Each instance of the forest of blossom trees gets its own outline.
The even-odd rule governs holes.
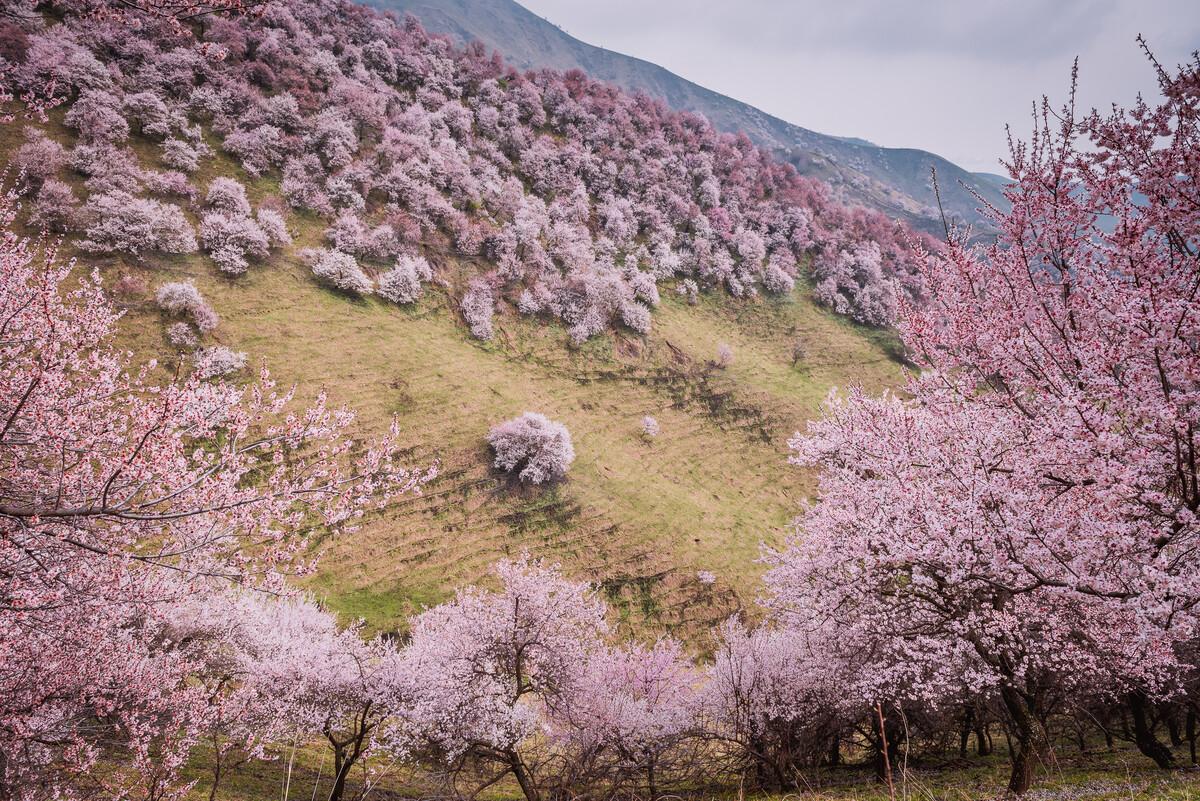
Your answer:
[[[306,254],[316,279],[349,293],[412,303],[434,274],[414,261],[422,248],[488,264],[461,297],[461,311],[473,335],[489,339],[496,304],[562,321],[577,342],[616,326],[647,332],[661,281],[682,278],[741,297],[761,292],[786,295],[808,269],[820,302],[871,326],[889,325],[901,300],[923,294],[910,246],[915,235],[875,212],[833,201],[825,184],[801,177],[741,136],[717,133],[705,120],[571,72],[517,72],[477,45],[460,48],[425,32],[410,18],[401,24],[343,0],[258,4],[248,16],[197,15],[190,29],[156,12],[138,17],[138,36],[127,36],[127,17],[93,13],[76,0],[42,4],[65,17],[48,27],[33,13],[4,22],[5,77],[22,97],[68,106],[63,122],[78,135],[70,149],[35,133],[16,155],[40,221],[58,231],[79,231],[86,250],[135,256],[203,251],[228,275],[242,274],[291,239],[278,207],[250,208],[243,186],[229,177],[196,187],[193,176],[221,149],[253,176],[274,178],[285,206],[324,227],[327,247]],[[57,177],[64,168],[86,177],[87,198],[79,198]],[[132,136],[152,142],[159,165],[144,165],[130,146]],[[201,217],[196,231],[183,210]]]
[[[1196,758],[1200,701],[1200,476],[1196,453],[1200,431],[1200,60],[1160,76],[1161,99],[1105,114],[1044,106],[1031,140],[1012,145],[1008,210],[991,209],[999,239],[983,246],[950,229],[945,243],[922,242],[873,213],[844,207],[746,140],[574,73],[516,73],[475,45],[458,49],[418,28],[336,0],[256,4],[242,16],[203,15],[214,6],[158,0],[111,13],[93,1],[9,6],[0,20],[0,69],[31,108],[65,104],[63,123],[78,134],[70,148],[32,131],[14,154],[15,184],[0,206],[0,799],[181,798],[194,789],[184,767],[204,768],[197,785],[216,798],[242,764],[276,755],[279,743],[320,744],[332,766],[321,795],[337,801],[381,759],[414,767],[431,786],[463,798],[508,779],[529,799],[647,797],[721,785],[792,791],[810,769],[869,759],[883,781],[908,756],[1008,746],[1012,793],[1027,792],[1053,749],[1123,738],[1165,769]],[[303,253],[316,278],[340,291],[412,304],[436,275],[425,254],[447,250],[488,265],[465,286],[458,306],[473,336],[490,337],[498,304],[561,320],[580,341],[619,324],[644,332],[664,281],[681,291],[790,292],[811,262],[812,291],[823,303],[872,325],[894,324],[915,368],[897,394],[839,393],[791,444],[794,463],[820,468],[818,494],[767,561],[761,606],[725,622],[701,653],[672,638],[630,639],[595,587],[529,555],[499,562],[489,580],[411,618],[406,636],[370,636],[290,586],[287,577],[313,569],[315,535],[352,536],[358,522],[433,479],[438,466],[402,464],[395,426],[366,441],[350,436],[353,414],[319,397],[306,409],[230,348],[198,345],[220,318],[191,282],[169,282],[156,290],[173,346],[196,350],[191,369],[169,381],[113,343],[119,314],[99,273],[60,257],[58,241],[22,230],[71,235],[83,253],[204,253],[233,280],[290,242],[288,216],[322,220],[328,246]],[[565,426],[529,412],[490,431],[496,466],[533,485],[564,479],[575,452]],[[253,208],[238,180],[192,181],[214,146],[234,155],[250,175],[277,177],[284,203]],[[157,142],[163,170],[141,166],[130,137]],[[67,169],[86,177],[84,199],[60,179]]]

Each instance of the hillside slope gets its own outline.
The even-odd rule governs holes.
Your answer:
[[[596,580],[631,625],[699,636],[734,609],[750,603],[761,543],[777,542],[812,485],[810,476],[786,463],[785,438],[811,416],[830,388],[856,382],[877,389],[899,378],[887,338],[816,306],[807,291],[734,303],[704,294],[696,307],[668,292],[647,338],[609,332],[573,350],[563,327],[514,315],[499,317],[493,342],[473,341],[459,315],[450,290],[435,288],[411,308],[374,300],[356,300],[314,283],[298,253],[321,239],[320,221],[294,217],[295,244],[242,277],[225,277],[201,255],[141,259],[66,251],[99,268],[110,288],[123,276],[136,276],[152,288],[172,280],[191,279],[222,316],[214,341],[242,351],[309,399],[320,389],[360,413],[356,426],[364,433],[381,431],[397,416],[414,465],[440,461],[442,471],[420,499],[408,500],[370,519],[353,535],[324,544],[318,573],[302,581],[343,615],[365,618],[372,631],[402,628],[406,616],[481,577],[495,559],[527,550],[562,562],[572,574]],[[484,437],[489,425],[528,409],[540,411],[569,425],[578,455],[568,481],[550,490],[524,489],[492,470]],[[163,337],[169,319],[146,296],[125,299],[121,342],[144,360],[159,358],[164,379],[175,371],[180,355]],[[279,191],[276,181],[251,176],[227,156],[216,156],[196,178],[236,177],[257,203]],[[430,252],[430,260],[452,281],[474,269],[455,255]],[[0,160],[6,161],[29,129],[0,125]],[[641,436],[641,418],[655,415],[663,432],[653,441]],[[731,346],[735,360],[724,369],[713,363],[720,343]],[[70,141],[72,133],[56,122],[42,128],[55,140]],[[138,141],[134,148],[149,163],[154,144]],[[808,355],[793,363],[795,342],[804,342]],[[696,578],[701,569],[718,575],[712,586]]]
[[[782,120],[745,103],[693,83],[653,63],[582,42],[512,0],[367,0],[368,4],[387,11],[416,16],[429,31],[447,34],[462,42],[478,40],[501,52],[509,62],[523,68],[581,69],[593,78],[608,81],[630,91],[640,91],[661,99],[674,108],[704,114],[719,130],[745,132],[759,144],[772,148],[802,172],[828,181],[845,200],[862,203],[936,234],[942,231],[930,182],[930,167],[936,167],[945,210],[952,215],[979,225],[984,224],[977,211],[979,204],[971,190],[1000,207],[1005,203],[993,176],[973,174],[933,153],[917,149],[880,147],[864,140],[822,134]]]

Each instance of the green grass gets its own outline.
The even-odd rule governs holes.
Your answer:
[[[560,327],[504,316],[494,343],[469,340],[444,291],[431,292],[414,310],[347,298],[313,284],[303,267],[284,258],[233,282],[196,270],[196,282],[224,316],[218,338],[265,361],[280,380],[328,390],[333,399],[359,410],[362,431],[380,431],[394,413],[399,417],[414,465],[440,460],[443,473],[420,500],[404,502],[328,548],[314,584],[343,612],[365,615],[372,625],[394,627],[397,616],[464,582],[476,580],[494,558],[526,549],[564,561],[575,574],[598,580],[668,574],[666,604],[698,591],[695,570],[714,570],[723,586],[743,594],[752,589],[761,542],[778,542],[803,497],[812,491],[811,477],[786,464],[785,437],[811,416],[830,387],[856,380],[876,387],[896,378],[898,368],[856,331],[799,300],[768,309],[778,326],[749,326],[713,301],[693,309],[671,301],[661,309],[654,332],[643,340],[617,335],[573,353]],[[491,472],[484,437],[489,425],[528,409],[541,411],[569,426],[578,456],[566,484],[546,491],[518,487]],[[797,327],[814,343],[811,365],[798,369],[790,364],[790,342]],[[151,340],[162,327],[156,313],[131,314],[126,325]],[[707,366],[719,341],[730,343],[737,357],[726,371]],[[648,413],[658,418],[663,433],[651,442],[640,434],[640,419]]]

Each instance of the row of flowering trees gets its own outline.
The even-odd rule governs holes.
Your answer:
[[[322,222],[328,247],[306,254],[316,276],[340,290],[413,302],[433,275],[410,259],[419,246],[489,263],[461,301],[473,335],[489,339],[496,304],[562,321],[578,342],[618,325],[646,333],[662,281],[680,277],[739,296],[788,293],[810,265],[817,298],[837,311],[877,327],[891,323],[900,299],[922,295],[906,234],[879,213],[842,205],[821,182],[805,179],[742,136],[718,133],[704,120],[572,72],[519,72],[476,45],[456,48],[409,19],[402,23],[344,0],[306,0],[302,3],[217,3],[231,9],[253,5],[253,15],[197,14],[186,27],[166,13],[191,2],[109,3],[121,13],[96,13],[105,3],[60,0],[36,6],[62,18],[49,25],[32,3],[14,3],[13,19],[0,28],[0,73],[21,97],[53,94],[77,139],[67,148],[36,134],[20,150],[18,163],[36,196],[34,222],[81,234],[84,246],[96,252],[146,255],[205,251],[225,274],[240,275],[291,240],[276,207],[251,208],[238,184],[224,177],[204,192],[192,180],[220,149],[252,178],[272,178],[289,209]],[[67,169],[85,179],[82,199],[63,178]],[[182,210],[189,205],[201,216],[198,233]],[[130,16],[141,5],[136,36],[129,36]]]

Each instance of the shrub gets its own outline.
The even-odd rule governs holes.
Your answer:
[[[251,209],[244,186],[234,179],[226,177],[217,177],[210,182],[206,198],[206,202],[213,210],[233,216],[245,217],[250,215]]]
[[[731,365],[734,360],[734,353],[732,348],[726,343],[721,342],[717,348],[715,365],[723,369]]]
[[[473,336],[482,340],[490,340],[494,333],[493,329],[494,299],[490,285],[484,280],[477,279],[472,281],[467,291],[460,302],[460,309],[468,325]]]
[[[171,314],[185,314],[191,317],[200,332],[209,332],[215,329],[219,323],[219,317],[204,299],[198,289],[190,282],[172,282],[160,286],[156,293],[156,303],[163,310]]]
[[[494,467],[510,473],[516,473],[521,481],[533,484],[539,484],[564,478],[575,456],[569,432],[563,424],[551,420],[539,413],[526,412],[520,416],[496,425],[488,432],[487,439],[495,454]]]
[[[795,279],[777,260],[771,260],[764,272],[762,281],[764,289],[771,294],[782,295],[790,293],[794,289]]]
[[[429,281],[432,277],[432,271],[429,264],[423,257],[406,255],[400,257],[392,269],[380,277],[378,294],[383,297],[396,303],[413,303],[423,295],[422,281]]]
[[[282,213],[271,208],[259,208],[255,216],[259,227],[267,237],[272,246],[281,246],[290,245],[293,241]]]
[[[336,288],[353,294],[362,295],[372,294],[373,286],[371,281],[352,256],[334,250],[319,249],[315,250],[307,250],[301,255],[310,263],[313,274],[322,281]]]
[[[251,130],[239,130],[226,137],[223,144],[224,149],[239,158],[244,169],[253,176],[259,176],[282,162],[288,148],[284,133],[272,125],[263,125]]]
[[[111,93],[101,90],[87,90],[74,103],[64,117],[64,125],[78,131],[81,140],[88,143],[106,142],[113,143],[125,141],[129,135],[129,125],[120,112],[120,101]]]
[[[193,228],[178,206],[145,198],[137,198],[124,191],[113,191],[91,196],[84,210],[90,222],[86,230],[86,239],[79,244],[85,250],[104,253],[123,251],[138,255],[144,251],[156,250],[167,253],[189,253],[198,250]]]
[[[64,233],[74,228],[78,224],[79,204],[70,186],[56,179],[48,179],[42,185],[37,194],[33,203],[29,221],[31,226],[41,228],[58,233]]]
[[[896,279],[885,266],[880,246],[874,242],[860,242],[850,247],[822,253],[814,262],[814,278],[817,282],[814,293],[817,300],[840,314],[845,314],[864,324],[879,327],[890,325],[894,321],[898,306]]]
[[[230,215],[219,212],[204,215],[199,232],[205,248],[222,271],[235,275],[246,272],[248,258],[257,260],[266,258],[269,254],[270,241],[265,233],[254,220],[247,216]]]
[[[162,161],[168,166],[189,173],[193,172],[198,169],[200,159],[210,154],[210,149],[202,143],[193,144],[180,139],[172,138],[164,142],[162,148]]]
[[[197,193],[196,189],[192,186],[184,173],[177,171],[151,171],[141,171],[140,176],[149,191],[156,194],[170,195],[195,200]]]
[[[124,110],[138,125],[143,135],[151,138],[166,139],[171,133],[172,124],[178,120],[154,92],[143,91],[126,97],[123,104]]]
[[[172,324],[167,328],[166,333],[167,338],[170,343],[177,348],[190,350],[196,347],[199,341],[195,331],[187,322],[178,322]]]
[[[142,278],[138,276],[130,274],[124,274],[114,284],[112,290],[115,296],[127,301],[143,299],[148,293],[150,289]]]
[[[676,292],[685,298],[690,305],[694,305],[698,304],[699,287],[696,281],[689,279],[685,279],[676,286]]]
[[[28,132],[27,141],[19,147],[13,157],[13,164],[27,183],[36,186],[59,171],[67,162],[67,151],[58,143],[38,133]]]
[[[658,421],[652,416],[648,415],[642,418],[641,425],[642,432],[644,436],[651,438],[657,437],[660,432],[660,427]]]

